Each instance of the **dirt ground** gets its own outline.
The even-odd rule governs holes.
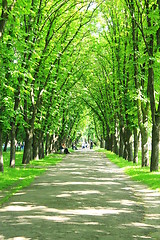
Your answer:
[[[121,169],[109,162],[103,153],[97,153],[92,150],[82,150],[67,155],[62,162],[51,168],[43,175],[35,179],[34,183],[13,196],[0,210],[0,240],[27,240],[31,239],[36,240],[113,240],[160,239],[160,193],[156,191],[150,190],[140,184],[131,181],[129,177],[125,175]]]

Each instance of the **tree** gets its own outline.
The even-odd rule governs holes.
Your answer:
[[[155,75],[157,66],[156,61],[157,63],[157,53],[159,53],[159,40],[160,28],[158,18],[159,20],[160,5],[160,1],[153,1],[147,0],[142,5],[136,1],[134,5],[133,1],[126,1],[131,11],[133,30],[134,32],[135,24],[139,28],[145,45],[145,51],[148,56],[147,63],[148,73],[148,77],[147,90],[150,101],[150,105],[152,118],[152,147],[150,171],[158,171],[159,153],[159,143],[160,119],[159,115],[160,111],[160,99],[159,94],[155,95],[155,87],[157,88]],[[138,12],[136,15],[135,5],[136,5]],[[135,34],[133,31],[133,38],[135,38]],[[148,111],[148,104],[146,107],[146,111]],[[134,40],[134,48],[136,48],[135,42]],[[160,77],[157,75],[158,79]]]

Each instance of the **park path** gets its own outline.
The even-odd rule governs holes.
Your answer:
[[[103,153],[97,153],[92,150],[84,150],[66,155],[62,162],[51,168],[43,175],[39,177],[28,187],[24,189],[11,198],[9,202],[0,209],[0,240],[8,240],[57,240],[61,239],[66,240],[111,240],[160,239],[159,230],[159,225],[160,211],[158,214],[160,199],[158,192],[149,190],[143,186],[132,182],[123,172],[123,170],[109,162]]]

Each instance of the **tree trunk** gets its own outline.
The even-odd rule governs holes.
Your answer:
[[[53,153],[54,151],[54,134],[52,134],[50,138],[50,153]]]
[[[114,152],[117,156],[119,152],[118,145],[118,140],[115,132],[114,137]]]
[[[141,134],[142,150],[142,167],[149,166],[149,159],[148,144],[148,133],[147,128],[143,127],[142,131],[141,129]]]
[[[39,159],[45,158],[44,157],[44,140],[43,142],[44,138],[43,140],[44,135],[43,137],[43,132],[40,132],[39,137]]]
[[[105,138],[105,149],[108,150],[107,147],[107,140]]]
[[[114,134],[112,133],[110,137],[110,142],[109,140],[110,145],[110,149],[112,153],[114,149]]]
[[[123,158],[127,160],[128,158],[127,144],[127,132],[126,131],[128,130],[124,129],[123,139],[124,145]]]
[[[27,129],[26,132],[25,144],[24,149],[22,164],[28,164],[30,162],[31,158],[32,141],[33,139],[33,129]]]
[[[128,158],[128,154],[127,147],[127,143],[125,141],[124,148],[123,157],[126,161]]]
[[[35,160],[39,160],[39,145],[38,140],[37,131],[35,131],[33,137],[33,159]]]
[[[138,142],[139,144],[138,133],[136,126],[134,129],[134,154],[133,163],[139,164],[138,163]]]
[[[127,139],[127,151],[128,159],[127,157],[128,161],[133,161],[133,157],[132,142],[132,131],[129,129],[127,129],[127,137],[126,135]]]
[[[158,171],[159,159],[159,141],[160,121],[159,112],[160,114],[160,97],[159,100],[158,110],[156,112],[156,102],[155,98],[154,81],[154,75],[153,66],[153,62],[151,59],[149,62],[150,64],[148,78],[149,83],[150,101],[152,117],[152,143],[151,160],[150,171]]]
[[[125,126],[120,125],[120,135],[119,148],[119,157],[123,157],[124,149],[124,129],[123,131],[124,127]]]
[[[157,103],[156,105],[155,89],[154,80],[155,82],[154,75],[154,58],[155,60],[154,52],[155,54],[154,41],[155,39],[152,30],[154,22],[155,21],[152,22],[150,14],[150,10],[149,1],[147,1],[146,10],[147,8],[147,17],[148,29],[150,30],[150,34],[148,37],[148,54],[149,58],[148,77],[148,89],[149,93],[151,110],[152,122],[152,145],[151,160],[150,171],[158,171],[159,159],[159,143],[160,119],[160,96],[159,99],[158,109],[156,109]],[[159,50],[160,48],[160,43],[159,39],[160,35],[160,28],[159,26],[156,33],[157,39],[157,50]],[[160,1],[158,0],[157,1],[157,6],[159,10],[159,14],[160,12]]]
[[[16,148],[15,144],[16,132],[16,128],[14,120],[12,123],[11,121],[11,139],[10,154],[10,167],[14,168],[15,166],[15,149],[16,151],[15,147]]]
[[[5,145],[3,151],[6,152],[7,152],[7,147],[9,140],[9,134],[7,134],[5,142]]]
[[[109,151],[111,151],[111,145],[112,147],[111,139],[108,134],[107,137],[105,139],[105,149]]]
[[[159,138],[160,134],[159,136],[160,129],[159,125],[154,124],[152,127],[152,145],[151,160],[150,170],[151,172],[154,171],[158,171],[159,163],[159,140],[160,140]]]
[[[141,98],[139,96],[137,100],[137,104],[138,122],[141,134],[142,152],[142,157],[141,162],[143,167],[146,166],[148,166],[149,162],[148,153],[148,142],[147,129],[149,106],[148,102],[146,103],[145,103],[139,99]],[[134,8],[134,1],[132,0],[131,8],[132,24],[132,30],[133,46],[133,50],[134,54],[133,58],[134,64],[134,77],[135,87],[139,93],[140,95],[141,93],[141,88],[144,89],[144,83],[143,85],[141,80],[141,82],[139,81],[138,62],[138,54],[137,56],[138,50],[138,32],[135,19],[134,16],[135,9]],[[145,75],[145,63],[144,66],[142,68],[142,75]],[[134,161],[136,161],[135,157],[137,156],[134,156]],[[136,148],[138,147],[136,146],[135,146]]]
[[[47,132],[46,136],[46,140],[45,151],[46,156],[48,156],[50,152],[50,136],[48,132]]]
[[[100,144],[100,148],[104,148],[104,140],[102,135],[101,137]]]

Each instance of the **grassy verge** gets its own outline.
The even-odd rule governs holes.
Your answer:
[[[35,160],[31,161],[29,165],[24,165],[20,162],[22,162],[22,152],[17,152],[16,155],[16,164],[15,168],[10,168],[9,165],[9,152],[5,153],[4,154],[4,173],[0,173],[0,205],[7,201],[12,195],[21,189],[31,184],[35,178],[35,177],[40,175],[46,171],[47,167],[55,165],[57,163],[62,160],[63,156],[59,154],[52,154],[48,156],[47,156],[43,159],[39,160]]]
[[[160,172],[152,172],[151,174],[149,167],[142,168],[140,164],[140,163],[136,165],[137,164],[133,164],[133,162],[129,162],[126,160],[109,151],[103,149],[99,149],[98,152],[105,152],[107,157],[110,161],[114,163],[120,167],[123,168],[125,173],[129,175],[133,180],[138,181],[146,185],[150,188],[152,189],[156,189],[160,191]]]

